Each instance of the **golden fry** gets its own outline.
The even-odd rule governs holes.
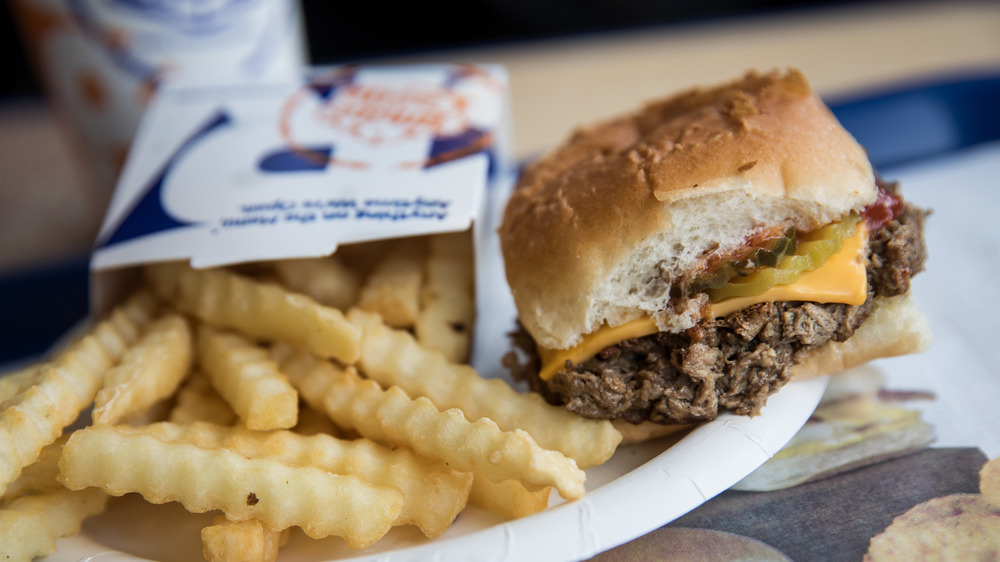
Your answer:
[[[349,319],[362,330],[360,368],[365,375],[385,387],[398,386],[410,395],[427,397],[440,409],[459,408],[472,421],[481,418],[489,418],[505,431],[520,429],[527,431],[542,447],[558,451],[575,460],[581,468],[588,468],[606,461],[614,453],[623,436],[608,421],[587,419],[547,403],[537,393],[518,393],[502,379],[483,379],[470,366],[451,363],[441,355],[422,348],[408,332],[390,329],[377,315],[354,308],[348,315]]]
[[[201,536],[205,560],[209,562],[272,562],[276,560],[279,548],[288,542],[290,528],[279,531],[272,531],[258,520],[231,521],[220,515],[215,517],[212,525],[202,529]]]
[[[344,438],[345,434],[325,413],[320,411],[305,404],[299,404],[299,412],[298,421],[292,430],[299,435],[308,436],[319,434],[329,435],[338,438]]]
[[[17,371],[0,375],[0,409],[5,407],[7,401],[12,399],[32,385],[36,383],[47,365],[44,361],[26,367]]]
[[[252,338],[273,341],[285,341],[305,348],[322,357],[335,358],[345,363],[352,363],[357,360],[359,334],[357,328],[350,324],[339,310],[321,305],[308,296],[290,292],[276,284],[262,283],[223,269],[196,270],[183,263],[168,263],[146,266],[146,275],[151,285],[160,297],[172,302],[179,310],[197,317],[214,326],[236,330]]]
[[[168,421],[181,424],[185,424],[202,421],[224,426],[232,424],[238,418],[226,401],[215,389],[208,380],[199,370],[190,375],[177,393],[174,405],[168,416]]]
[[[44,368],[36,383],[8,400],[0,416],[0,491],[16,478],[24,467],[33,463],[44,446],[55,441],[67,426],[77,419],[81,411],[91,403],[102,382],[105,371],[116,363],[128,347],[137,340],[142,326],[151,320],[154,303],[145,295],[140,294],[115,309],[108,318],[100,322],[86,335],[74,343],[50,364]]]
[[[292,291],[308,295],[323,305],[345,310],[354,305],[358,300],[361,284],[360,276],[354,271],[344,266],[336,255],[325,258],[279,260],[270,263],[281,283]]]
[[[151,293],[144,290],[135,294],[123,303],[111,311],[106,320],[99,323],[94,327],[91,333],[100,345],[104,349],[113,357],[120,358],[128,347],[132,346],[139,338],[142,332],[161,312],[160,304]]]
[[[145,411],[155,403],[173,394],[189,371],[192,360],[192,338],[188,322],[179,314],[170,314],[153,323],[136,345],[125,352],[120,363],[105,374],[103,387],[97,393],[92,417],[93,423],[113,424]]]
[[[415,326],[420,307],[420,292],[423,275],[423,258],[425,251],[425,239],[405,239],[397,241],[370,275],[362,287],[357,307],[378,313],[392,326],[401,328]]]
[[[258,432],[239,427],[226,428],[204,423],[196,423],[189,426],[170,424],[155,424],[148,429],[150,434],[172,442],[189,443],[204,448],[226,448],[249,458],[270,457],[292,466],[312,466],[334,474],[356,475],[376,485],[399,489],[406,499],[394,525],[416,524],[427,536],[437,536],[446,530],[466,504],[473,475],[453,470],[444,463],[420,457],[407,448],[390,449],[366,439],[343,441],[328,435],[303,436],[289,431]]]
[[[248,428],[257,430],[286,429],[296,425],[298,412],[298,395],[274,362],[269,359],[267,351],[239,335],[215,330],[206,326],[200,326],[197,335],[197,342],[199,361],[203,372]]]
[[[55,441],[45,446],[34,463],[24,467],[17,479],[9,484],[0,499],[8,501],[30,492],[47,491],[64,488],[57,480],[58,468],[58,463],[64,444],[69,436],[64,434]]]
[[[36,557],[45,556],[54,553],[57,538],[78,534],[84,518],[104,511],[108,495],[97,489],[71,491],[64,488],[38,494],[26,495],[0,506],[0,529],[4,530],[0,544],[0,559],[28,561]]]
[[[990,504],[998,510],[1000,510],[1000,456],[991,460],[984,465],[980,472],[980,491],[985,501]]]
[[[416,338],[428,348],[440,351],[453,363],[464,363],[468,360],[470,336],[475,314],[474,299],[474,275],[472,237],[470,232],[434,235],[430,240],[430,249],[426,264],[426,281],[421,293],[421,309],[415,325]]]
[[[311,406],[324,409],[339,426],[353,428],[370,439],[395,445],[404,445],[427,457],[441,460],[458,470],[477,473],[498,482],[514,478],[533,488],[552,486],[566,499],[575,499],[583,496],[585,476],[573,460],[558,452],[540,448],[529,434],[519,429],[509,432],[502,432],[492,420],[484,417],[472,423],[457,409],[439,411],[430,400],[422,397],[412,400],[397,386],[383,391],[375,381],[362,379],[352,368],[342,369],[330,362],[316,359],[307,353],[284,349],[277,353],[282,369]]]
[[[335,255],[343,264],[351,270],[357,272],[361,279],[367,278],[374,269],[381,263],[385,256],[397,243],[397,239],[382,239],[364,242],[354,243],[338,246]]]
[[[115,496],[135,491],[152,503],[179,502],[189,511],[198,513],[219,509],[231,520],[258,519],[274,531],[297,525],[310,537],[342,536],[351,548],[363,548],[375,542],[386,533],[402,509],[403,494],[396,489],[375,486],[355,476],[334,475],[314,467],[290,466],[272,458],[250,458],[228,449],[206,449],[184,442],[171,442],[150,434],[148,429],[125,426],[91,426],[74,433],[65,446],[60,462],[60,481],[71,490],[96,486]]]
[[[547,487],[534,491],[527,490],[521,483],[514,480],[509,480],[502,482],[494,482],[478,475],[474,478],[469,498],[469,503],[482,507],[513,518],[520,518],[540,512],[548,506],[551,488]]]

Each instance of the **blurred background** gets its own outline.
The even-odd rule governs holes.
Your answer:
[[[541,2],[529,0],[497,0],[421,2],[332,2],[328,0],[301,0],[311,59],[318,63],[335,63],[525,41],[542,40],[577,35],[682,25],[719,18],[734,18],[855,4],[901,4],[887,0],[717,0],[702,2],[667,0],[554,0]],[[32,97],[42,93],[37,79],[29,64],[9,2],[4,2],[0,14],[0,34],[5,70],[0,77],[0,95],[7,97]]]
[[[523,162],[554,146],[576,125],[626,111],[645,101],[696,84],[710,84],[736,77],[749,68],[799,67],[881,165],[988,140],[1000,128],[996,112],[981,112],[1000,98],[996,85],[1000,66],[1000,1],[717,0],[706,2],[666,0],[470,0],[433,3],[300,1],[306,55],[313,64],[360,62],[492,62],[506,65],[510,76],[514,157]],[[45,89],[26,46],[15,7],[75,4],[61,0],[8,0],[0,5],[0,42],[5,69],[0,74],[0,363],[43,350],[59,332],[86,315],[88,254],[111,192],[87,186],[83,152],[68,140],[67,124],[46,102]]]

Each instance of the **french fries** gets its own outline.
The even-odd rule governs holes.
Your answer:
[[[469,502],[513,518],[525,517],[540,512],[548,506],[551,490],[550,486],[533,491],[529,491],[519,482],[515,480],[509,480],[501,482],[494,482],[482,476],[476,476],[473,481]]]
[[[349,311],[348,318],[362,330],[359,367],[367,376],[385,386],[397,386],[413,396],[425,396],[441,409],[457,408],[465,413],[470,421],[482,418],[491,419],[506,432],[524,428],[543,447],[560,451],[577,462],[580,467],[587,468],[604,462],[613,454],[622,437],[609,421],[586,419],[544,402],[540,395],[518,393],[503,380],[481,378],[471,367],[450,362],[442,355],[423,348],[408,332],[390,329],[377,315],[357,309]]]
[[[203,554],[207,562],[271,562],[276,560],[279,548],[288,542],[290,528],[278,532],[272,531],[258,520],[231,521],[220,515],[215,517],[212,525],[202,529],[201,535],[203,547]]]
[[[226,401],[214,388],[205,376],[198,371],[191,373],[176,395],[174,404],[166,419],[174,423],[187,424],[197,421],[203,421],[225,426],[233,423],[238,418]]]
[[[468,360],[470,336],[475,315],[473,298],[474,280],[472,237],[466,232],[433,235],[429,242],[429,252],[426,262],[426,279],[420,295],[421,307],[415,325],[416,338],[426,347],[439,351],[453,363],[462,363]]]
[[[58,463],[64,443],[69,436],[64,434],[52,443],[44,446],[35,462],[25,467],[17,478],[8,485],[0,500],[8,501],[31,492],[46,492],[63,488],[56,478],[58,473]]]
[[[327,258],[278,260],[271,263],[276,275],[283,285],[293,291],[305,294],[324,305],[343,310],[350,308],[357,302],[362,280],[357,272],[345,266],[337,256]]]
[[[37,382],[39,375],[43,372],[44,364],[33,364],[17,371],[11,372],[0,376],[0,407],[4,407],[7,401],[13,398]]]
[[[425,239],[408,239],[402,241],[386,254],[362,287],[357,307],[379,313],[391,326],[403,328],[411,327],[416,323],[420,308],[420,292],[423,275],[423,258],[426,248]]]
[[[219,509],[231,520],[257,519],[276,531],[298,525],[309,537],[342,536],[350,547],[360,549],[372,544],[385,534],[402,510],[403,494],[394,488],[375,486],[355,476],[335,475],[311,466],[291,466],[268,457],[248,458],[230,449],[204,449],[189,443],[165,440],[144,428],[100,425],[75,431],[64,447],[60,462],[59,481],[73,491],[95,486],[114,496],[136,491],[151,503],[179,502],[189,511],[199,513]]]
[[[0,560],[28,560],[53,553],[57,538],[78,533],[84,518],[104,511],[107,495],[95,488],[73,491],[63,488],[43,493],[23,496],[0,506],[0,527],[3,531],[3,538],[0,542]]]
[[[304,403],[300,403],[298,421],[292,429],[295,433],[303,436],[320,435],[327,435],[339,438],[353,438],[357,437],[357,433],[352,434],[341,429],[323,412],[311,407]]]
[[[214,326],[236,330],[252,338],[267,340],[280,339],[306,348],[322,357],[330,357],[352,364],[357,358],[358,330],[336,309],[321,305],[308,296],[288,291],[278,285],[258,282],[244,276],[222,269],[196,270],[185,264],[174,263],[148,265],[145,270],[148,281],[156,293],[185,313],[193,315]]]
[[[153,323],[146,334],[131,348],[124,353],[120,364],[106,372],[103,385],[94,398],[93,423],[112,424],[144,411],[157,402],[172,395],[189,371],[193,355],[190,329],[186,320],[178,314],[170,314]]]
[[[102,383],[105,372],[118,361],[129,345],[138,339],[140,330],[150,321],[155,305],[146,294],[138,294],[113,312],[108,319],[96,325],[93,330],[74,343],[52,363],[43,367],[36,383],[7,400],[0,416],[0,479],[0,491],[16,478],[24,467],[35,461],[44,446],[56,440],[65,428],[77,418],[82,410],[90,404]]]
[[[980,472],[980,491],[985,501],[1000,510],[1000,456],[991,460],[984,465]]]
[[[444,534],[469,503],[509,517],[524,517],[547,508],[552,490],[571,501],[585,494],[583,467],[606,460],[622,437],[609,424],[582,419],[517,392],[501,381],[485,381],[465,363],[473,318],[471,236],[463,233],[352,246],[341,259],[292,260],[199,271],[178,262],[145,266],[145,287],[53,357],[0,379],[0,528],[32,537],[0,542],[4,553],[25,559],[50,553],[57,537],[78,532],[82,519],[103,510],[107,497],[136,492],[152,503],[177,502],[193,513],[217,510],[223,513],[201,531],[205,560],[275,560],[293,525],[310,537],[340,536],[351,549],[367,548],[395,526],[414,525],[428,538]]]
[[[257,432],[238,427],[226,428],[204,423],[196,423],[189,426],[161,423],[149,427],[150,434],[168,441],[189,443],[204,448],[226,448],[251,458],[269,457],[293,466],[313,466],[334,474],[350,474],[366,478],[370,483],[398,489],[404,494],[404,505],[394,525],[416,524],[429,538],[443,533],[465,505],[473,475],[454,470],[443,463],[420,457],[407,448],[389,449],[366,439],[342,441],[327,435],[304,436],[288,431]]]
[[[222,397],[226,400],[248,428],[257,430],[284,429],[292,427],[297,423],[298,409],[298,395],[264,350],[245,338],[236,334],[221,332],[203,325],[198,331],[197,342],[202,370]]]
[[[459,409],[440,411],[425,397],[411,399],[398,386],[383,390],[375,381],[362,379],[352,368],[342,369],[330,362],[317,359],[308,354],[285,348],[277,352],[282,369],[311,406],[324,409],[338,425],[355,429],[364,436],[379,442],[408,446],[421,455],[441,460],[459,470],[479,473],[496,482],[514,479],[534,488],[553,486],[565,499],[575,499],[583,496],[585,476],[574,461],[558,452],[543,449],[523,430],[504,432],[491,420],[485,417],[471,423]]]

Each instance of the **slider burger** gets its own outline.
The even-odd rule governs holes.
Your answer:
[[[924,267],[922,224],[927,213],[905,203],[893,185],[878,180],[863,148],[847,133],[797,70],[764,74],[750,73],[735,82],[708,89],[696,89],[648,105],[639,112],[577,131],[566,144],[527,168],[511,196],[500,229],[503,257],[522,328],[512,337],[519,351],[504,358],[509,369],[547,399],[585,417],[615,420],[628,438],[639,439],[658,433],[656,428],[713,420],[721,409],[752,416],[790,379],[834,373],[877,358],[917,352],[929,343],[929,329],[909,298],[910,277]]]

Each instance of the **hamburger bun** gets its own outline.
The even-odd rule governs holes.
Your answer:
[[[582,415],[613,420],[633,440],[643,440],[687,424],[712,419],[721,409],[752,415],[759,412],[767,397],[790,380],[839,372],[877,358],[918,352],[927,346],[931,333],[909,295],[909,277],[922,269],[925,257],[922,231],[925,212],[904,202],[894,186],[877,178],[866,153],[809,86],[801,71],[751,73],[721,86],[694,89],[647,105],[636,112],[576,131],[566,143],[526,168],[509,200],[499,232],[507,276],[522,328],[514,341],[529,358],[524,365],[508,360],[516,378],[525,379],[549,400]],[[727,298],[718,288],[747,289],[739,280],[788,279],[755,284],[738,298]],[[794,276],[779,277],[782,269],[807,262]],[[829,249],[821,256],[805,257],[818,242]]]
[[[787,73],[747,74],[743,79],[711,89],[698,89],[650,104],[636,113],[576,131],[566,144],[527,168],[508,204],[500,232],[508,281],[515,297],[520,323],[545,347],[563,349],[579,343],[581,337],[606,323],[614,326],[645,314],[653,315],[664,330],[678,331],[694,324],[701,303],[691,303],[676,314],[667,314],[670,284],[682,281],[704,255],[743,246],[747,232],[757,225],[786,223],[806,232],[866,206],[877,198],[874,175],[864,149],[850,136],[810,88],[803,74],[793,69]]]

